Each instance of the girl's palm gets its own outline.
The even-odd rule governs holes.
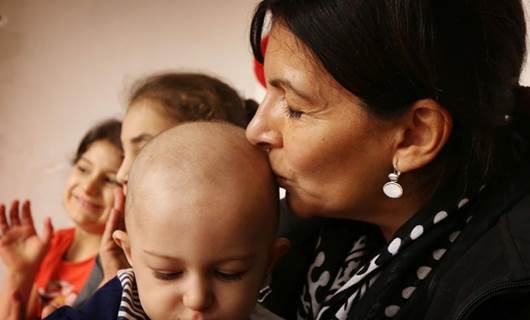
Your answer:
[[[8,270],[18,272],[36,272],[46,253],[49,247],[53,231],[53,227],[49,218],[45,219],[43,235],[39,237],[35,229],[32,217],[29,201],[25,201],[22,206],[22,211],[19,215],[19,205],[18,201],[14,201],[10,209],[9,215],[10,221],[7,221],[5,206],[0,203],[0,255]]]

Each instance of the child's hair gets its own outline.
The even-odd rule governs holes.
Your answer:
[[[250,109],[257,103],[250,100],[243,100],[235,90],[227,84],[216,78],[201,73],[162,73],[153,75],[141,80],[134,85],[128,101],[130,106],[134,103],[143,99],[153,100],[161,105],[169,115],[180,121],[215,120],[224,120],[244,128],[253,115]]]
[[[102,140],[107,141],[120,150],[122,149],[122,146],[120,138],[121,128],[121,122],[115,119],[108,119],[93,126],[84,136],[79,144],[75,155],[72,160],[72,164],[75,164],[90,147],[93,143]]]

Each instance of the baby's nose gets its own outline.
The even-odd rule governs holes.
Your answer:
[[[210,308],[213,303],[213,295],[210,287],[207,281],[197,276],[190,276],[187,287],[182,299],[184,306],[192,310],[197,311],[204,311]]]

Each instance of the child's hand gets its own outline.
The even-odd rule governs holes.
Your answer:
[[[41,315],[41,319],[44,319],[56,310],[63,306],[63,305],[67,305],[65,303],[53,302],[43,307]]]
[[[2,319],[11,320],[24,320],[24,305],[22,301],[19,293],[15,291],[10,295],[6,305],[7,309],[0,312]]]
[[[13,201],[9,213],[9,223],[6,216],[6,209],[4,204],[0,203],[0,256],[9,271],[14,274],[22,273],[23,276],[33,276],[37,271],[49,247],[53,232],[53,227],[49,218],[45,219],[44,224],[43,235],[39,237],[35,229],[30,206],[30,202],[26,200],[22,206],[22,214],[19,213],[19,201]]]
[[[129,267],[129,265],[121,248],[113,240],[112,235],[115,230],[125,230],[124,213],[124,207],[125,197],[121,188],[116,188],[114,202],[114,207],[111,211],[102,238],[99,253],[104,275],[101,285],[105,283],[116,276],[117,271]]]

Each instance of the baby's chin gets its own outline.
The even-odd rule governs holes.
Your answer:
[[[229,315],[209,314],[203,314],[199,312],[193,313],[172,313],[170,312],[166,314],[162,314],[158,313],[154,315],[150,314],[146,312],[150,320],[246,320],[250,319],[250,314],[247,316],[242,316],[239,314],[236,316]]]

